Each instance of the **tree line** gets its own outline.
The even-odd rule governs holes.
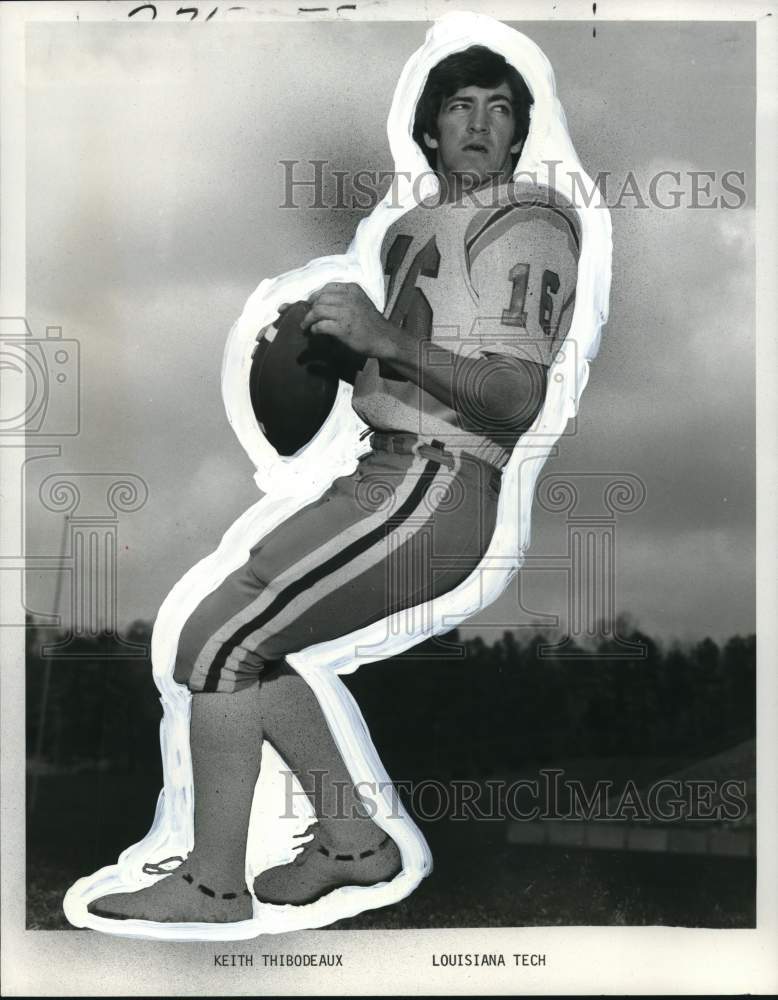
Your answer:
[[[480,637],[460,639],[456,632],[426,643],[399,657],[365,666],[343,679],[361,706],[374,740],[392,775],[478,778],[507,773],[526,765],[576,757],[700,754],[720,750],[755,734],[756,636],[734,636],[720,644],[707,637],[693,644],[663,646],[633,626],[622,637],[642,649],[642,657],[613,639],[602,639],[586,650],[569,643],[554,650],[553,640],[539,633],[526,638],[509,631],[489,644]],[[52,629],[27,628],[27,759],[37,767],[159,773],[159,724],[162,712],[148,657],[125,658],[117,654],[116,637],[100,636],[68,649],[69,658],[43,657],[40,647],[57,641]],[[138,621],[125,636],[129,641],[150,648],[151,625]]]

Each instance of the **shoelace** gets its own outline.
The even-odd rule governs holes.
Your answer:
[[[159,862],[150,862],[144,863],[142,870],[144,874],[155,875],[160,875],[169,874],[176,870],[185,860],[182,856],[171,856]],[[172,865],[172,867],[166,867],[164,866]]]
[[[187,860],[180,856],[171,856],[158,862],[148,862],[143,865],[142,870],[145,874],[158,875],[171,874]],[[241,894],[250,895],[249,890],[245,888],[241,891],[232,891],[224,893],[219,893],[201,882],[195,887],[204,894],[212,898],[218,897],[227,900],[236,899]],[[181,878],[191,886],[194,882],[194,877],[188,873],[182,873]],[[174,867],[165,867],[172,864]]]

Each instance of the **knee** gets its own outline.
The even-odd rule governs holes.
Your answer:
[[[203,642],[203,633],[188,622],[180,636],[174,667],[173,677],[177,683],[184,684],[194,693],[233,692],[255,684],[283,669],[286,662],[282,659],[269,659],[263,656],[259,649],[240,644],[224,644],[211,636]]]
[[[263,683],[295,673],[289,665],[284,657],[274,659],[270,658],[264,658],[262,662],[261,673],[261,680]]]
[[[301,709],[311,699],[316,700],[311,688],[301,675],[288,664],[285,658],[275,660],[267,660],[260,679],[268,701],[276,705],[295,706]]]

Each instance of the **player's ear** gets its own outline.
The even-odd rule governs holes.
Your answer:
[[[515,154],[520,152],[522,149],[524,144],[524,140],[519,140],[510,147],[510,151]]]
[[[438,140],[430,135],[428,132],[424,132],[423,135],[424,141],[427,146],[432,149],[437,149],[439,145]]]

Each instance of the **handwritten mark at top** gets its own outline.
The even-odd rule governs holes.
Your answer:
[[[130,10],[127,16],[130,18],[134,17],[142,12],[150,12],[150,20],[156,20],[158,11],[156,5],[152,3],[144,3]],[[198,16],[200,12],[200,8],[195,5],[190,7],[181,7],[176,10],[176,16],[189,16],[189,21],[194,21]],[[233,11],[244,11],[249,8],[242,6],[231,6],[225,9],[225,13],[229,13]],[[220,9],[214,6],[203,20],[210,21]]]
[[[142,13],[146,12],[150,14],[150,20],[156,20],[158,13],[157,5],[152,3],[142,3],[128,12],[128,18],[132,18]],[[197,5],[188,7],[179,7],[175,12],[177,17],[188,17],[191,22],[197,19],[201,9]],[[298,14],[324,13],[330,12],[331,8],[324,6],[318,7],[297,7]],[[342,11],[357,10],[357,3],[345,3],[335,7],[334,12],[339,15]],[[242,6],[230,6],[223,12],[227,14],[234,11],[245,11],[250,8]],[[215,7],[204,17],[205,22],[211,20],[219,11],[220,7]]]

